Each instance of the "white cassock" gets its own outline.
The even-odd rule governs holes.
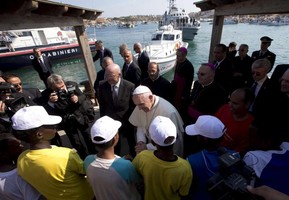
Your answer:
[[[158,96],[154,95],[156,99],[155,98],[155,103],[152,108],[149,112],[145,112],[137,107],[135,107],[135,108],[131,115],[129,119],[129,122],[136,127],[137,127],[137,142],[143,141],[141,142],[147,143],[147,149],[151,150],[155,150],[157,148],[151,144],[151,138],[148,131],[151,123],[156,116],[162,116],[170,118],[173,123],[175,124],[177,131],[177,137],[176,141],[174,145],[174,153],[182,157],[183,155],[183,138],[184,130],[183,126],[184,124],[182,119],[175,107],[170,103],[166,100]]]

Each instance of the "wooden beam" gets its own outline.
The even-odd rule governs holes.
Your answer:
[[[213,62],[214,60],[213,52],[216,45],[220,43],[222,34],[224,20],[224,16],[216,16],[215,14],[213,21],[213,25],[212,29],[211,40],[209,56],[209,62]]]
[[[78,42],[80,46],[83,53],[84,59],[85,68],[87,73],[91,89],[92,88],[96,79],[96,71],[95,66],[93,61],[92,56],[88,42],[87,36],[86,36],[85,32],[85,28],[82,24],[82,26],[74,26],[74,29],[76,33],[78,40]]]
[[[273,0],[275,1],[269,0],[249,0],[251,1],[247,1],[239,2],[234,4],[230,4],[218,7],[215,10],[215,15],[219,15],[217,16],[223,15],[227,16],[232,15],[252,15],[257,14],[255,15],[262,14],[276,14],[289,13],[289,1],[287,0]]]
[[[65,12],[63,16],[75,17],[79,17],[83,15],[85,12],[85,10],[83,9],[69,8],[67,12],[66,13]]]
[[[23,29],[40,28],[53,27],[72,26],[79,25],[83,25],[83,19],[80,17],[64,17],[64,16],[60,18],[56,16],[47,16],[43,15],[31,14],[31,16],[24,16],[5,14],[7,15],[1,15],[0,20],[0,30],[10,30]]]
[[[38,9],[32,11],[32,13],[44,15],[51,16],[61,16],[68,11],[68,7],[63,5],[45,4],[47,3],[39,3],[38,5]]]

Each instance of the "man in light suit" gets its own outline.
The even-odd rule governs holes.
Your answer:
[[[143,80],[148,77],[148,67],[150,60],[150,59],[146,51],[142,49],[142,47],[141,43],[135,43],[134,46],[134,50],[137,54],[138,53],[137,63],[141,70],[141,75],[142,73],[141,79]]]
[[[130,155],[135,156],[134,146],[135,148],[134,127],[127,121],[132,112],[135,106],[132,101],[132,94],[134,90],[134,84],[128,81],[121,78],[121,71],[119,65],[113,63],[107,66],[105,70],[105,74],[106,80],[101,81],[99,85],[99,98],[100,116],[104,116],[106,115],[112,118],[121,122],[123,124],[119,130],[120,136],[120,141],[124,137],[126,137],[128,142]],[[115,149],[116,154],[120,155],[121,142],[119,142]]]
[[[122,74],[124,79],[129,81],[135,84],[135,87],[139,86],[141,82],[141,71],[139,67],[133,60],[133,56],[131,51],[127,49],[125,49],[123,54],[124,64],[122,70]]]
[[[38,72],[40,78],[43,82],[46,88],[48,88],[47,79],[52,73],[53,75],[52,64],[49,58],[43,55],[39,48],[34,48],[33,50],[34,54],[34,58],[32,61],[33,68]]]
[[[256,51],[253,52],[251,57],[252,57],[254,61],[258,59],[266,58],[270,61],[271,65],[269,72],[271,71],[274,65],[276,57],[276,55],[272,52],[268,50],[269,46],[270,46],[273,39],[267,36],[264,36],[260,38],[261,41],[260,50]]]
[[[100,66],[102,66],[103,62],[103,58],[105,57],[109,57],[113,59],[113,55],[110,49],[104,47],[103,42],[101,40],[97,40],[95,43],[96,51],[97,51],[94,57],[93,56],[93,60],[94,62],[98,60],[99,58],[100,60]]]

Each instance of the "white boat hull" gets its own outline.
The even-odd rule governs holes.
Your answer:
[[[183,26],[182,31],[183,40],[193,40],[198,31],[200,27],[184,27]]]
[[[156,58],[152,58],[151,57],[150,62],[154,62],[158,63],[160,71],[160,75],[163,75],[169,71],[174,67],[176,61],[176,57],[175,55],[167,58],[158,59]]]

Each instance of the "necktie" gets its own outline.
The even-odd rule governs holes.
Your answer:
[[[214,69],[218,69],[217,68],[219,64],[219,62],[216,62],[214,65]]]
[[[256,89],[258,84],[256,83],[258,82],[254,82],[254,83],[251,88],[252,91],[255,95],[256,97]]]
[[[39,62],[43,72],[45,73],[49,71],[48,70],[45,64],[41,58],[39,58]]]
[[[126,73],[129,67],[129,66],[130,65],[125,63],[123,71],[123,77],[127,76],[126,75]]]
[[[116,85],[113,85],[112,88],[112,96],[114,104],[115,106],[117,104],[118,94],[118,90]]]

